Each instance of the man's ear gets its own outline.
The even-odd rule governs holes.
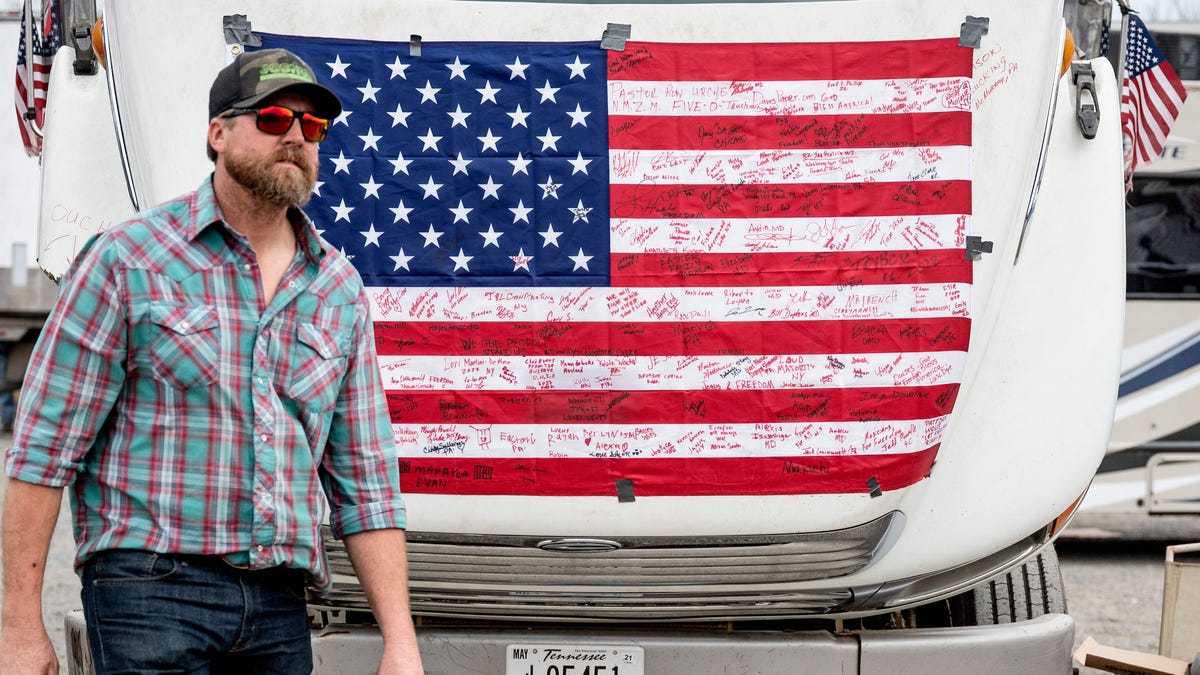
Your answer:
[[[210,120],[208,130],[208,144],[216,153],[223,153],[225,149],[229,130],[229,120],[222,118],[214,118]]]

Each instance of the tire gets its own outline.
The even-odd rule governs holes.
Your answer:
[[[1061,570],[1055,549],[1051,545],[1018,566],[985,582],[964,594],[974,612],[974,625],[993,625],[1027,620],[1051,613],[1066,613],[1067,609]]]

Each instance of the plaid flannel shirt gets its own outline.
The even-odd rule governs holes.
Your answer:
[[[346,258],[323,242],[302,212],[292,212],[300,248],[269,304],[264,302],[256,260],[247,240],[223,222],[208,178],[198,190],[146,212],[91,239],[63,280],[59,299],[44,328],[26,376],[12,449],[7,452],[6,471],[12,478],[52,486],[69,486],[75,517],[76,567],[97,551],[120,548],[234,556],[256,568],[281,564],[307,570],[315,587],[329,588],[329,569],[319,533],[329,503],[331,525],[336,537],[372,529],[405,527],[405,514],[399,486],[397,455],[378,370],[369,306],[358,275]]]

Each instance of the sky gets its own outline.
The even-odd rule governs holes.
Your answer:
[[[1129,0],[1129,5],[1146,21],[1200,21],[1200,0]],[[1114,14],[1119,15],[1114,1]]]
[[[25,242],[28,266],[35,266],[37,198],[39,188],[40,172],[37,160],[26,155],[20,140],[13,101],[13,80],[19,36],[18,22],[13,21],[0,21],[0,73],[5,75],[0,88],[0,101],[5,103],[0,109],[0,268],[12,267],[14,242]],[[0,3],[0,10],[6,8]]]

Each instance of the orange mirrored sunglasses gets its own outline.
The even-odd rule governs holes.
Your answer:
[[[233,108],[225,117],[232,117],[252,113],[256,113],[256,126],[262,132],[273,135],[283,135],[287,133],[295,120],[299,119],[303,137],[310,142],[319,142],[325,140],[330,124],[328,119],[319,117],[309,112],[302,112],[278,105],[271,105],[258,108]]]

